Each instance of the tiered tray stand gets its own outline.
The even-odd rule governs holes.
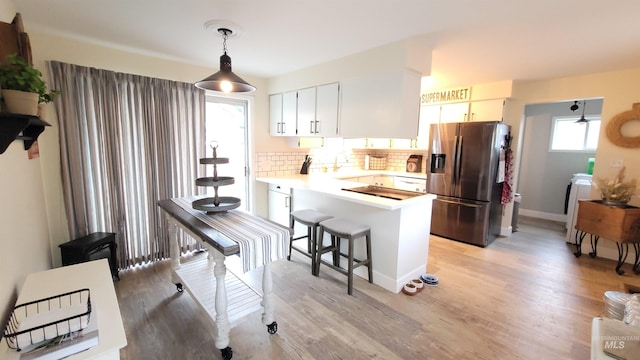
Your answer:
[[[235,197],[219,197],[218,192],[218,188],[221,186],[225,186],[234,184],[235,180],[233,177],[219,177],[217,171],[217,164],[227,164],[230,160],[227,158],[217,158],[217,148],[218,146],[216,142],[212,142],[211,147],[213,151],[213,158],[200,158],[200,164],[205,165],[213,165],[214,167],[213,177],[206,177],[196,179],[196,186],[210,187],[214,187],[214,197],[210,197],[197,200],[192,203],[192,207],[195,209],[205,211],[208,213],[224,212],[236,208],[240,206],[240,199]]]

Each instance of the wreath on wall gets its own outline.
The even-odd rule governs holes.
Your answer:
[[[632,109],[620,113],[614,116],[609,122],[606,127],[606,137],[614,144],[622,147],[631,148],[635,148],[640,147],[640,136],[624,136],[621,132],[622,126],[628,122],[633,121],[640,121],[640,103],[634,103]]]

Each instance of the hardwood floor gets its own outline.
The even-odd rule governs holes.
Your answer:
[[[604,313],[603,294],[607,290],[624,291],[629,287],[640,288],[640,276],[633,274],[630,265],[624,265],[625,274],[621,276],[614,272],[615,261],[584,255],[578,259],[573,255],[574,247],[565,243],[563,224],[520,217],[519,231],[507,238],[499,238],[486,249],[431,236],[427,271],[440,277],[440,286],[426,288],[415,296],[391,293],[356,277],[353,296],[346,295],[346,277],[323,267],[318,278],[310,274],[309,259],[294,253],[290,262],[283,260],[272,265],[278,333],[269,336],[257,312],[232,329],[230,336],[235,359],[562,359],[588,359],[590,352],[591,319]],[[215,348],[212,335],[214,327],[186,292],[178,294],[170,279],[170,262],[163,262],[121,272],[121,280],[115,284],[129,345],[121,351],[121,359],[220,359],[220,352]],[[256,272],[246,278],[254,282],[261,277]]]

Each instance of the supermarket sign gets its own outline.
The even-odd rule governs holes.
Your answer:
[[[440,90],[436,90],[427,92],[421,94],[421,105],[427,105],[462,102],[465,102],[470,100],[471,87],[463,87],[459,88],[456,88]]]

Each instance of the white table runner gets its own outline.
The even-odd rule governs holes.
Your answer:
[[[192,208],[192,202],[203,197],[192,196],[188,197],[170,199],[175,203],[195,217],[210,226],[238,244],[244,273],[262,266],[268,263],[283,258],[288,255],[289,247],[289,230],[267,220],[238,209],[220,213],[210,214]]]

